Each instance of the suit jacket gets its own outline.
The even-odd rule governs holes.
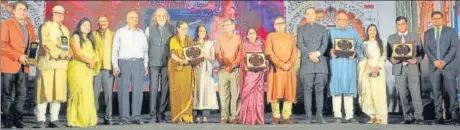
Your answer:
[[[59,55],[65,51],[60,48],[62,44],[61,40],[61,36],[65,36],[67,37],[67,41],[70,45],[70,37],[68,28],[61,24],[52,21],[48,21],[42,25],[39,32],[40,32],[40,39],[41,41],[39,53],[37,69],[40,70],[47,70],[62,69],[67,70],[68,60],[63,60],[59,59]],[[70,51],[70,46],[69,49]]]
[[[412,64],[408,63],[409,70],[410,70],[408,75],[413,76],[419,76],[421,71],[420,70],[420,64],[423,59],[424,54],[422,45],[423,45],[420,37],[418,33],[408,32],[406,36],[405,37],[405,43],[408,44],[414,44],[415,50],[413,55],[415,56],[416,60],[416,64]],[[397,33],[390,35],[388,39],[387,52],[387,56],[391,64],[392,59],[393,49],[393,44],[400,42],[401,42],[401,36]],[[393,64],[392,70],[392,74],[396,76],[397,76],[401,75],[403,66],[403,62],[401,62],[397,64]]]
[[[458,39],[457,32],[454,31],[451,27],[443,26],[441,31],[440,38],[440,48],[441,60],[444,60],[446,63],[445,70],[450,70],[454,71],[457,69],[457,65],[455,61],[455,57],[458,46]],[[425,41],[424,47],[425,52],[429,60],[429,64],[428,68],[431,72],[436,70],[436,68],[433,63],[437,59],[436,50],[437,49],[436,45],[436,41],[434,37],[435,28],[432,28],[426,31],[425,30],[424,39],[424,43]]]
[[[149,47],[148,51],[149,61],[148,65],[151,66],[166,66],[168,62],[170,53],[169,50],[170,44],[169,46],[170,40],[170,38],[176,33],[175,28],[175,27],[167,23],[166,23],[160,33],[160,30],[157,24],[156,25],[152,25],[146,29],[145,33],[147,34],[147,38]]]
[[[19,62],[19,57],[25,54],[27,46],[25,45],[23,37],[24,37],[18,22],[16,19],[12,18],[1,23],[1,45],[2,43],[1,49],[2,53],[1,54],[1,72],[4,73],[17,73],[20,71],[21,65],[20,60]],[[29,36],[27,41],[30,42],[26,45],[30,45],[30,43],[35,41],[35,36],[34,27],[30,21],[26,19],[26,24]],[[25,72],[28,72],[28,68],[25,68]]]
[[[327,54],[328,42],[329,38],[329,34],[326,29],[326,27],[316,23],[311,25],[307,24],[303,25],[298,28],[297,39],[297,48],[300,50],[301,54],[301,58],[300,69],[299,74],[318,73],[322,73],[327,74],[329,70],[328,69],[328,63],[325,54]],[[320,61],[317,63],[315,63],[308,58],[310,52],[317,52],[315,51],[319,51],[320,54],[319,59]]]

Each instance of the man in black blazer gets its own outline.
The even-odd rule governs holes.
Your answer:
[[[460,119],[458,113],[459,104],[457,100],[456,93],[456,69],[458,65],[455,61],[455,57],[458,46],[458,38],[457,33],[451,27],[443,26],[442,23],[443,14],[438,11],[434,11],[431,16],[434,27],[426,31],[424,35],[424,49],[427,56],[429,60],[430,81],[433,88],[433,92],[435,108],[435,120],[434,124],[444,124],[442,117],[443,89],[448,95],[449,101],[449,106],[445,106],[451,111],[451,115],[454,120],[456,125],[460,125]]]

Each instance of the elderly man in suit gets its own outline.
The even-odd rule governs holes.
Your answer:
[[[27,56],[25,54],[26,49],[30,43],[35,41],[35,37],[34,28],[31,22],[27,20],[28,6],[25,2],[16,2],[13,6],[13,10],[14,18],[9,19],[1,23],[1,43],[2,45],[1,50],[4,52],[0,54],[2,58],[1,65],[2,70],[1,73],[1,77],[3,81],[2,88],[2,109],[3,113],[2,118],[5,128],[10,128],[15,127],[20,128],[29,127],[24,124],[22,117],[23,117],[23,108],[26,96],[26,89],[27,75],[28,69],[26,65],[28,64]],[[10,109],[12,104],[14,104],[14,109]],[[16,93],[14,101],[13,93]]]
[[[306,8],[306,14],[307,24],[300,26],[298,30],[297,43],[297,48],[299,48],[302,54],[301,57],[301,64],[299,73],[301,82],[304,86],[304,103],[306,114],[306,123],[309,124],[312,122],[312,114],[311,110],[312,102],[312,92],[315,88],[316,110],[316,115],[317,123],[325,124],[326,122],[323,118],[322,113],[323,108],[324,88],[327,82],[328,78],[328,64],[324,55],[327,49],[328,43],[328,33],[325,26],[315,23],[316,19],[316,12],[314,8]]]
[[[422,60],[424,54],[423,53],[421,39],[418,33],[408,32],[407,27],[407,20],[404,16],[400,16],[396,18],[397,28],[398,32],[388,37],[388,50],[387,48],[389,61],[393,64],[392,73],[395,77],[396,85],[401,99],[402,105],[403,110],[404,120],[401,124],[423,124],[423,106],[421,97],[420,82],[420,72],[419,65]],[[397,60],[392,57],[393,53],[392,49],[395,43],[413,44],[414,49],[413,53],[413,57],[407,61],[401,61]],[[414,113],[411,112],[411,108],[414,108]],[[412,103],[413,106],[411,106],[411,101]],[[412,101],[409,100],[412,99]]]
[[[455,121],[455,125],[460,125],[460,119],[458,115],[458,103],[456,95],[456,82],[455,77],[456,69],[458,65],[455,61],[456,53],[458,46],[458,38],[457,33],[450,27],[444,26],[442,21],[443,15],[440,11],[434,11],[431,16],[433,23],[434,27],[426,31],[425,32],[424,39],[425,45],[424,43],[425,52],[429,60],[429,64],[430,80],[433,90],[435,109],[435,119],[434,124],[444,124],[442,117],[443,90],[448,94],[449,100],[449,104],[448,108],[450,111],[452,117]]]
[[[153,14],[151,23],[149,27],[145,31],[149,45],[148,55],[150,60],[148,64],[149,68],[150,78],[150,112],[151,116],[150,123],[155,123],[158,121],[162,123],[166,123],[165,116],[165,112],[167,108],[169,101],[169,91],[167,67],[167,62],[169,58],[169,40],[175,33],[175,27],[169,23],[169,16],[165,8],[158,8]],[[160,95],[160,99],[158,103],[157,102],[157,97],[159,84],[161,88]],[[157,110],[157,105],[159,105]]]

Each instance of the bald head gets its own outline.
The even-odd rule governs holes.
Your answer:
[[[340,12],[336,14],[336,25],[340,28],[344,29],[348,24],[348,16],[347,14],[343,12]]]
[[[127,20],[126,18],[128,26],[133,29],[137,27],[138,23],[138,13],[135,11],[129,11],[127,15]]]
[[[65,11],[63,6],[59,5],[55,5],[57,6],[54,6],[52,10],[53,12],[53,21],[60,23],[64,20],[64,15]]]

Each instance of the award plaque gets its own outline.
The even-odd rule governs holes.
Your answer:
[[[266,62],[265,55],[263,52],[247,52],[246,55],[246,60],[247,68],[249,71],[253,71],[255,72],[265,70],[266,66]]]
[[[39,43],[37,42],[32,42],[29,46],[26,53],[27,53],[28,59],[30,65],[37,65],[37,60],[39,47]]]
[[[413,58],[413,44],[407,43],[394,43],[392,47],[393,53],[392,52],[392,57],[396,60],[400,60],[398,61],[403,62]]]
[[[202,51],[201,45],[195,45],[191,46],[183,48],[183,53],[185,57],[185,58],[188,62],[188,65],[196,65],[203,61],[204,61],[204,59]]]
[[[352,39],[340,38],[336,38],[334,42],[334,46],[335,54],[337,57],[341,57],[348,58],[348,57],[353,56],[355,49],[355,41]]]
[[[60,48],[65,51],[68,51],[69,47],[69,42],[67,37],[65,36],[61,36],[60,39],[62,44],[61,44]]]

